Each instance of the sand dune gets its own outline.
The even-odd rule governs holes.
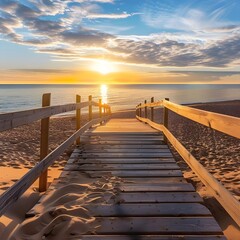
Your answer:
[[[112,197],[116,194],[116,190],[114,190],[114,186],[119,183],[116,177],[102,177],[98,182],[89,184],[71,183],[59,188],[42,198],[40,202],[34,207],[35,216],[28,219],[18,226],[16,230],[11,235],[9,239],[11,240],[30,239],[28,240],[49,239],[55,240],[64,239],[73,239],[82,234],[93,234],[98,227],[94,221],[93,212],[86,208],[82,207],[83,204],[93,203],[96,204],[108,204],[113,202]],[[81,178],[79,178],[77,182],[81,182]]]

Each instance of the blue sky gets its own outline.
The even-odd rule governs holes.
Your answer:
[[[30,0],[0,0],[0,51],[1,55],[0,62],[1,71],[15,69],[61,69],[76,70],[83,69],[97,59],[109,60],[119,65],[119,69],[127,71],[159,72],[166,71],[240,71],[240,0],[234,0],[128,0]]]

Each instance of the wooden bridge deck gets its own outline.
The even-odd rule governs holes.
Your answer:
[[[145,240],[168,239],[225,239],[220,228],[208,209],[202,203],[202,199],[195,191],[192,184],[186,182],[168,147],[163,141],[163,137],[161,133],[134,119],[112,119],[107,124],[88,131],[81,138],[81,145],[73,153],[59,179],[54,182],[47,193],[54,191],[70,184],[88,184],[89,188],[85,192],[89,196],[82,205],[94,218],[94,231],[86,233],[80,237],[73,239],[96,240],[134,240],[138,239]]]

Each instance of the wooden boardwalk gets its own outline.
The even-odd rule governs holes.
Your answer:
[[[168,147],[163,141],[163,137],[161,133],[134,119],[111,119],[107,124],[87,131],[81,138],[81,144],[73,153],[59,178],[51,186],[45,195],[69,184],[87,184],[94,187],[88,189],[89,198],[81,206],[88,210],[95,219],[94,223],[96,227],[92,233],[87,233],[76,239],[91,240],[125,240],[192,239],[225,239],[220,228],[208,209],[204,206],[201,198],[195,191],[192,184],[186,182]],[[90,200],[91,193],[94,199],[98,195],[98,201]]]

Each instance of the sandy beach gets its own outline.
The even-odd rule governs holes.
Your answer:
[[[173,133],[200,162],[240,201],[240,142],[238,139],[231,137],[198,124],[170,112],[169,119],[169,128]],[[36,122],[30,125],[18,127],[18,128],[0,133],[0,173],[0,194],[3,192],[39,161],[39,152],[40,122]],[[38,200],[42,196],[37,191],[37,181],[22,198],[17,205],[10,209],[4,216],[0,217],[0,239],[7,240],[11,232],[13,232],[24,219],[24,215]],[[52,150],[71,135],[75,130],[75,117],[66,117],[52,118],[50,125],[50,149]],[[219,217],[219,205],[213,204],[213,200],[197,177],[176,152],[172,149],[179,165],[184,173],[185,178],[192,183],[208,205],[208,207],[214,207],[212,211],[217,220]],[[240,101],[226,101],[228,102],[205,103],[198,103],[190,106],[209,111],[240,117]],[[49,182],[58,177],[75,146],[72,146],[58,159],[50,169],[49,174]],[[98,183],[98,185],[81,185],[80,187],[86,190],[86,195],[89,187],[96,187],[96,192],[100,193],[104,187],[113,188],[108,184],[109,178],[104,182]],[[239,231],[229,223],[230,220],[225,218],[220,225],[227,234],[232,231]],[[113,114],[113,117],[118,117],[127,118],[135,116],[135,111],[131,110],[125,111],[121,111]],[[60,197],[51,195],[44,200],[46,208],[55,207],[49,203],[55,201]],[[84,209],[79,209],[73,214],[80,214],[85,217],[80,221],[91,223],[91,215],[84,215]],[[162,114],[162,110],[155,110],[155,118],[157,122],[161,122]],[[79,200],[79,206],[88,196],[78,196]],[[87,115],[82,116],[82,125],[87,121]],[[24,237],[20,238],[13,234],[11,240],[24,239]],[[23,208],[22,203],[28,199],[28,203]],[[113,184],[117,183],[118,179],[112,179]],[[73,190],[77,186],[72,186]],[[34,240],[40,238],[30,238]],[[35,231],[41,231],[41,228]],[[50,238],[54,240],[59,238]],[[235,239],[230,237],[229,239]]]

